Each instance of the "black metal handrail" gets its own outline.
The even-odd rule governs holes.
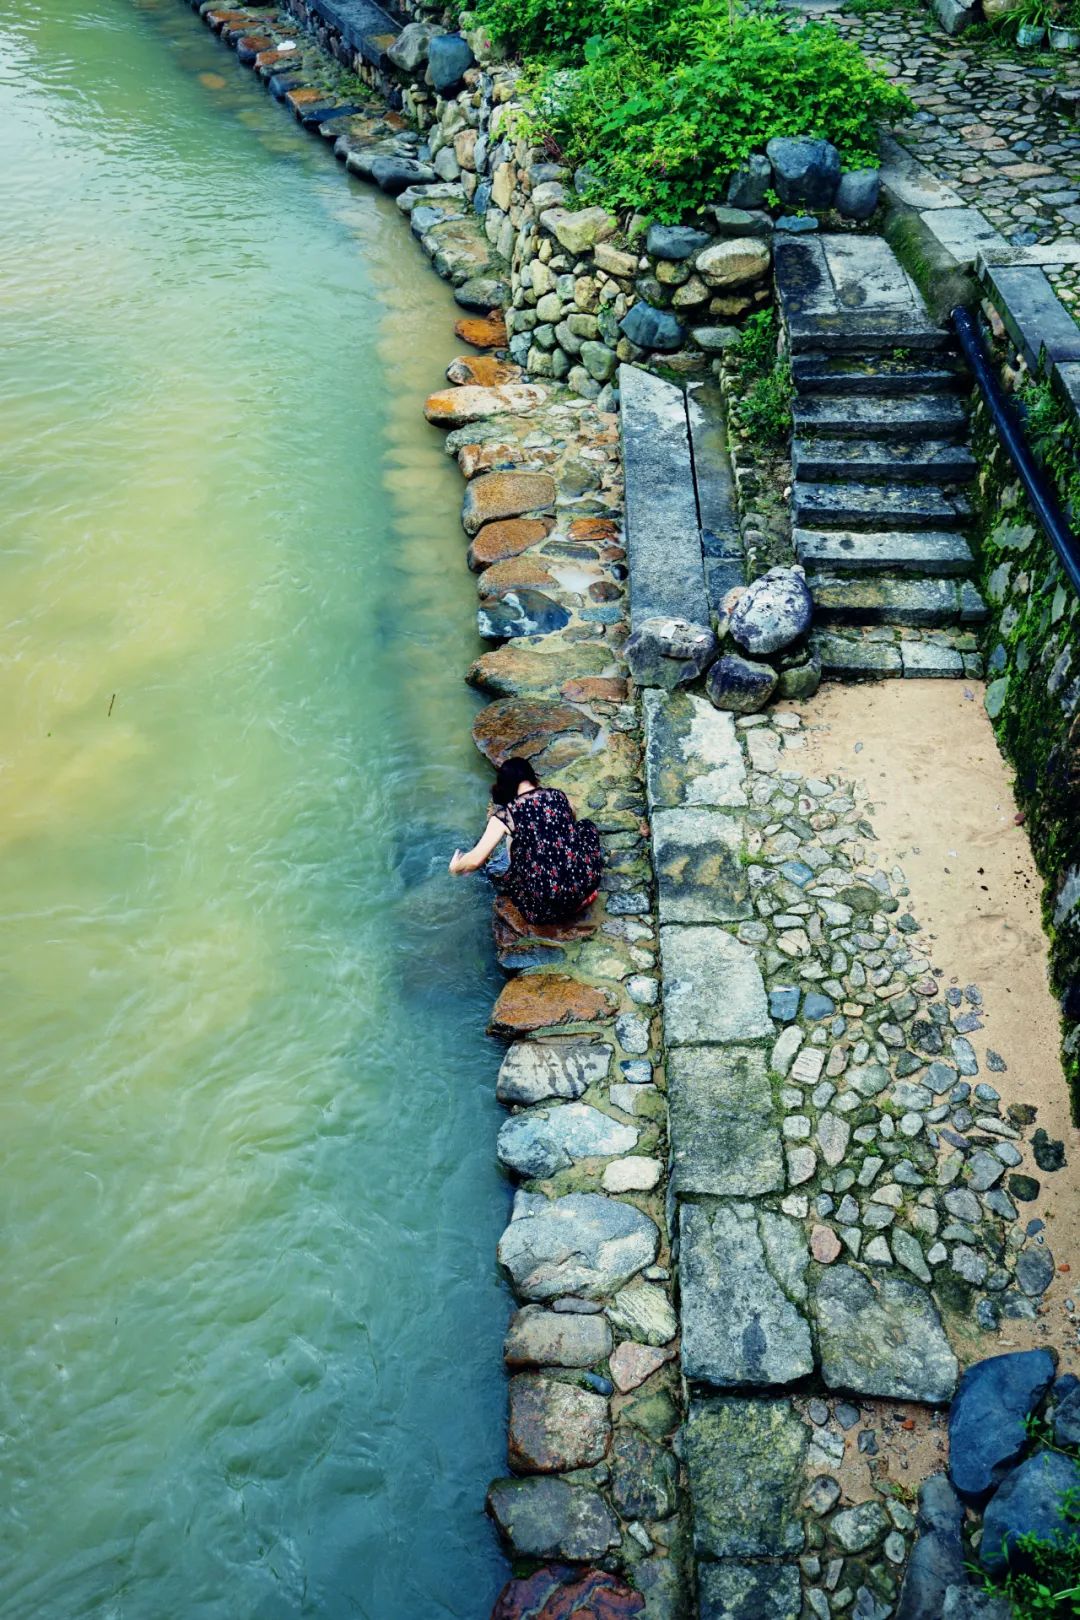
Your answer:
[[[1072,531],[1062,507],[1027,443],[1018,414],[1007,398],[995,373],[980,330],[970,311],[957,305],[951,312],[951,318],[966,359],[985,400],[997,433],[1016,470],[1034,511],[1074,588],[1080,594],[1080,542]]]

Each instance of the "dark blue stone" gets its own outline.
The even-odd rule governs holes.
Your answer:
[[[643,300],[634,304],[620,323],[620,328],[626,338],[641,349],[665,352],[673,352],[681,347],[684,337],[684,328],[675,316],[669,312],[654,307]]]
[[[769,1009],[771,1017],[782,1022],[790,1022],[797,1016],[801,991],[797,987],[779,986],[769,990]]]
[[[786,861],[780,869],[783,876],[799,887],[803,887],[814,878],[814,870],[801,861]]]
[[[498,640],[527,635],[548,634],[562,629],[569,623],[570,615],[565,608],[538,591],[522,589],[515,592],[509,592],[500,598],[483,601],[478,612],[478,626],[481,636]]]
[[[950,1477],[959,1494],[975,1504],[986,1498],[1022,1454],[1029,1440],[1024,1420],[1039,1406],[1055,1375],[1055,1359],[1048,1350],[1040,1349],[995,1356],[974,1364],[963,1374],[950,1410]]]
[[[803,1017],[814,1022],[831,1016],[835,1010],[833,1001],[821,992],[809,991],[805,996],[803,1006]]]
[[[433,87],[441,94],[459,83],[465,73],[473,64],[475,59],[469,45],[460,34],[437,35],[429,41],[428,66]]]
[[[1059,1452],[1041,1450],[1009,1474],[986,1506],[979,1556],[983,1568],[993,1573],[1001,1572],[1010,1563],[1010,1555],[1019,1537],[1033,1533],[1041,1540],[1048,1540],[1060,1533],[1073,1534],[1076,1527],[1064,1519],[1062,1509],[1065,1492],[1080,1490],[1080,1464]],[[1027,1353],[1046,1355],[1044,1351]]]
[[[710,244],[712,238],[708,233],[692,227],[654,224],[647,230],[646,251],[650,257],[671,261],[686,260]]]

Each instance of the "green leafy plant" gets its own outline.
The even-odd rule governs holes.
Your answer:
[[[1075,416],[1063,405],[1046,379],[1027,379],[1017,394],[1031,448],[1053,482],[1062,501],[1074,518],[1080,514],[1080,435]]]
[[[727,351],[728,364],[737,376],[740,386],[730,405],[737,424],[756,445],[773,450],[785,447],[792,430],[791,400],[794,392],[788,356],[777,352],[777,322],[772,309],[750,315],[739,341]]]
[[[1010,1550],[1008,1568],[999,1576],[991,1576],[980,1570],[973,1571],[983,1582],[983,1591],[1008,1599],[1016,1620],[1045,1620],[1050,1617],[1080,1616],[1080,1492],[1071,1489],[1063,1495],[1060,1508],[1063,1527],[1049,1538],[1041,1538],[1034,1532],[1018,1537]]]
[[[767,10],[741,11],[729,0],[527,0],[481,0],[477,20],[529,62],[528,82],[536,107],[535,135],[550,142],[571,166],[587,165],[596,176],[595,197],[613,208],[645,212],[662,221],[679,221],[715,202],[721,182],[773,136],[809,135],[830,139],[849,166],[876,166],[876,125],[896,121],[912,104],[830,27],[814,23],[798,28]]]

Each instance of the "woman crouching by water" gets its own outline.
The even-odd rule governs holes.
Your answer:
[[[551,923],[575,916],[596,898],[603,864],[598,830],[592,820],[578,820],[566,795],[561,790],[541,787],[530,763],[520,756],[507,759],[498,769],[492,793],[493,811],[483,834],[473,849],[465,853],[455,850],[448,867],[452,874],[474,873],[489,861],[505,836],[509,847],[509,868],[497,886],[509,895],[530,923]]]

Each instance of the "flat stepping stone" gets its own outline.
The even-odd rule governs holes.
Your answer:
[[[924,486],[904,486],[884,487],[852,481],[830,483],[796,480],[793,489],[793,505],[795,520],[800,526],[849,528],[938,529],[963,522],[971,516],[971,506],[963,496],[947,494],[937,488]]]
[[[494,1007],[488,1027],[489,1034],[511,1038],[534,1031],[566,1024],[583,1024],[614,1019],[617,1008],[615,998],[606,990],[582,982],[564,974],[522,973],[503,988]]]
[[[607,1398],[540,1372],[526,1372],[509,1379],[508,1461],[517,1473],[553,1473],[591,1466],[604,1458],[610,1441],[611,1425]]]
[[[969,544],[961,534],[948,531],[857,531],[805,529],[796,527],[793,532],[796,554],[811,578],[818,573],[867,573],[966,574],[975,566]]]
[[[496,1096],[504,1105],[529,1104],[557,1098],[576,1100],[592,1085],[597,1084],[607,1076],[614,1050],[610,1045],[578,1040],[557,1040],[550,1042],[532,1041],[516,1043],[509,1048],[500,1067],[496,1087]]]
[[[805,1537],[798,1504],[805,1488],[805,1463],[810,1430],[786,1400],[711,1396],[692,1400],[684,1429],[685,1454],[694,1516],[694,1536],[697,1553],[717,1559],[781,1558],[802,1551]]]
[[[514,1553],[520,1557],[566,1559],[580,1563],[603,1557],[621,1541],[618,1522],[597,1489],[542,1475],[523,1479],[503,1479],[493,1482],[487,1497],[487,1510]]]
[[[775,1117],[765,1051],[758,1047],[683,1047],[668,1052],[667,1068],[672,1187],[678,1195],[708,1195],[745,1198],[785,1189],[783,1145]]]
[[[523,1178],[533,1179],[547,1178],[583,1159],[628,1153],[637,1145],[639,1133],[635,1127],[621,1123],[588,1103],[572,1102],[557,1107],[529,1109],[506,1121],[498,1132],[497,1153],[500,1163]]]
[[[827,480],[834,476],[855,478],[879,485],[903,483],[937,483],[951,485],[973,482],[978,464],[968,446],[945,440],[891,440],[882,438],[866,439],[850,437],[832,438],[815,434],[797,437],[794,443],[792,461],[794,475],[797,479],[811,481]]]
[[[823,1380],[829,1388],[850,1393],[937,1404],[947,1403],[954,1393],[959,1369],[936,1306],[927,1290],[913,1280],[885,1274],[878,1283],[848,1265],[834,1265],[817,1272],[810,1282],[811,1310],[816,1322]]]
[[[556,483],[549,473],[509,471],[483,474],[475,478],[467,485],[462,514],[462,522],[467,534],[473,536],[487,523],[511,517],[538,516],[555,512]]]
[[[683,1204],[680,1214],[680,1286],[682,1321],[682,1365],[686,1378],[726,1388],[755,1388],[792,1383],[814,1371],[814,1357],[809,1324],[792,1301],[806,1298],[805,1276],[810,1258],[803,1224],[753,1204],[725,1200],[711,1205]]]
[[[598,723],[582,708],[560,701],[517,697],[499,700],[488,705],[478,713],[472,728],[473,740],[480,752],[496,767],[508,758],[518,756],[536,759],[558,742],[561,763],[589,752],[600,730]]]
[[[590,1314],[552,1311],[538,1305],[526,1305],[516,1312],[511,1320],[504,1345],[504,1359],[510,1368],[532,1366],[591,1367],[608,1358],[612,1349],[612,1332],[608,1320],[602,1313]]]
[[[793,405],[793,416],[797,432],[813,432],[844,437],[887,436],[892,439],[917,439],[967,433],[968,417],[963,401],[950,395],[925,394],[888,398],[818,394],[796,399]]]
[[[556,1199],[520,1192],[515,1197],[510,1222],[498,1244],[498,1258],[520,1298],[539,1302],[567,1294],[598,1300],[614,1293],[656,1258],[660,1235],[654,1222],[634,1206],[600,1194],[570,1194]]]
[[[739,744],[733,714],[716,710],[705,698],[683,692],[666,693],[650,688],[643,695],[646,744],[646,767],[649,802],[653,810],[686,806],[712,806],[720,808],[741,808],[747,804],[745,761]]]

